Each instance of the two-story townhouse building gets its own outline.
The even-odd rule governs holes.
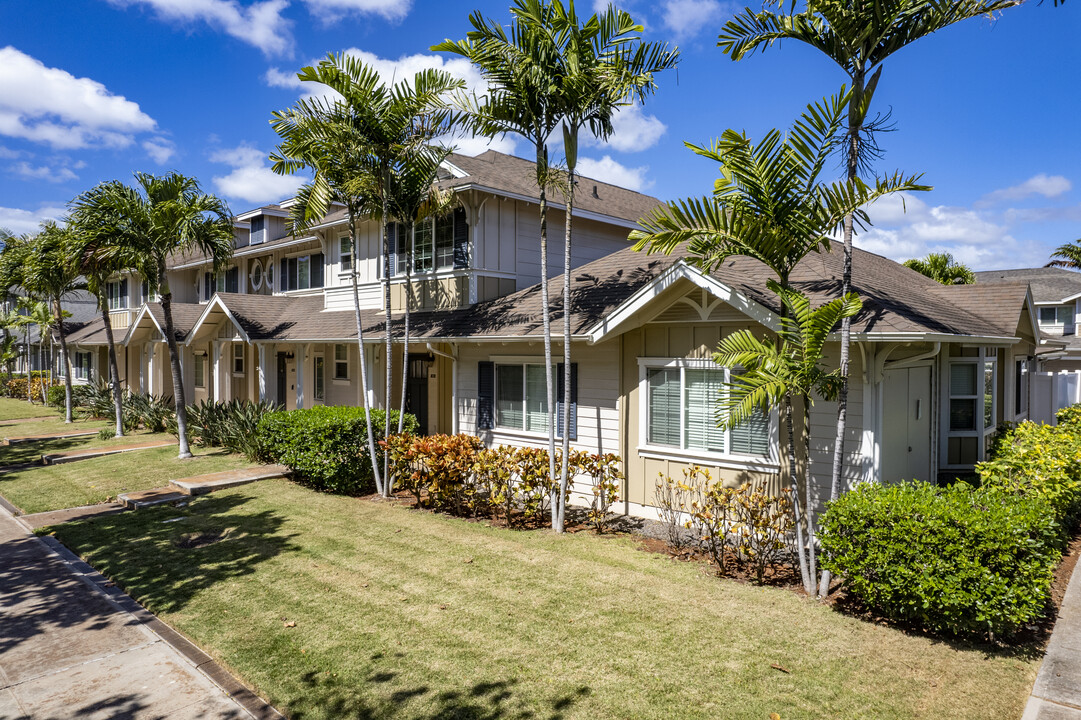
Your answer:
[[[236,248],[230,269],[214,277],[202,256],[177,257],[169,272],[186,395],[190,399],[262,398],[290,408],[324,404],[361,405],[360,362],[350,283],[354,267],[359,280],[369,401],[383,408],[386,372],[393,378],[392,408],[397,406],[404,373],[408,408],[417,415],[423,432],[473,432],[489,444],[546,445],[537,191],[531,162],[490,151],[474,158],[453,155],[440,182],[457,193],[459,208],[414,230],[407,238],[395,227],[390,259],[383,256],[380,223],[364,218],[357,251],[350,254],[344,214],[339,208],[299,237],[288,232],[289,202],[255,209],[236,217]],[[712,412],[731,370],[713,364],[709,355],[722,337],[744,327],[768,335],[778,328],[779,306],[766,288],[767,270],[755,261],[737,257],[706,274],[680,255],[650,256],[628,248],[628,231],[660,200],[582,177],[574,220],[571,442],[583,450],[618,453],[624,460],[626,511],[650,516],[657,472],[677,474],[691,462],[705,466],[727,482],[785,483],[777,416],[764,414],[728,432],[717,429]],[[999,421],[1027,418],[1031,363],[1045,344],[1027,283],[946,288],[886,258],[856,250],[853,277],[865,307],[854,323],[849,422],[845,445],[846,482],[924,480],[972,470]],[[128,278],[128,306],[115,310],[114,327],[125,326],[122,376],[129,387],[156,393],[171,393],[160,305],[134,293],[135,278]],[[839,292],[842,253],[811,254],[795,271],[792,282],[819,303]],[[833,403],[816,402],[811,413],[812,458],[820,500],[828,488],[836,415]],[[562,207],[554,201],[549,218],[553,321],[561,319]],[[384,358],[383,263],[389,262],[395,357]],[[410,353],[401,358],[402,311],[408,298],[412,309]],[[101,323],[73,340],[82,348],[101,347]]]

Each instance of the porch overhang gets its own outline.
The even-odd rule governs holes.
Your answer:
[[[221,298],[216,294],[207,305],[199,317],[185,340],[184,344],[189,346],[200,339],[204,339],[226,320],[231,323],[239,337],[245,342],[251,342],[249,335],[240,324]]]

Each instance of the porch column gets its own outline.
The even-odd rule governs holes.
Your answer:
[[[147,343],[147,378],[148,392],[155,394],[163,394],[162,389],[157,387],[154,376],[156,343]],[[157,393],[154,392],[157,388]]]
[[[261,402],[267,401],[267,378],[269,371],[267,353],[265,344],[261,343],[258,346],[258,397]]]
[[[304,408],[304,389],[305,379],[304,375],[308,345],[302,344],[297,346],[296,355],[296,408],[300,409]]]
[[[222,369],[222,343],[218,341],[213,341],[212,345],[213,349],[213,368],[214,376],[212,401],[222,401],[224,388],[223,386],[224,376]]]

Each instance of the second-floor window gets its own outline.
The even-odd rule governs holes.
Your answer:
[[[349,235],[339,237],[340,247],[339,252],[341,271],[346,272],[352,270],[352,245]]]
[[[239,269],[235,267],[229,269],[224,273],[218,275],[208,272],[204,273],[204,299],[208,300],[217,292],[239,293]]]
[[[1074,308],[1071,306],[1040,307],[1039,324],[1043,326],[1057,327],[1074,326]]]
[[[392,258],[392,275],[404,275],[409,258],[409,251],[412,250],[412,273],[423,273],[453,269],[462,269],[468,267],[468,225],[465,220],[465,211],[460,208],[453,213],[434,219],[428,219],[415,225],[410,234],[400,223],[393,226],[396,251]]]
[[[160,300],[155,292],[152,297],[149,288],[149,284],[145,279],[141,284],[141,297],[143,302],[157,302]]]
[[[280,291],[303,290],[313,288],[322,288],[324,284],[324,256],[321,252],[309,255],[287,258],[281,260],[280,285]]]
[[[118,310],[127,308],[127,280],[113,281],[106,284],[106,294],[109,310]]]

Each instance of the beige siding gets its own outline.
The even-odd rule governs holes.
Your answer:
[[[540,239],[538,205],[517,202],[516,230],[516,258],[514,270],[517,280],[517,289],[524,289],[540,282]],[[629,230],[590,220],[576,218],[573,223],[572,240],[572,267],[577,267],[627,247]],[[548,264],[549,278],[563,275],[563,253],[565,230],[563,212],[550,210],[548,214]]]

